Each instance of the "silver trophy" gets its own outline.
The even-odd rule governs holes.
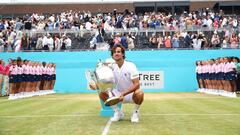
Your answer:
[[[109,96],[109,98],[103,103],[107,106],[111,106],[117,104],[119,101],[119,97],[115,97],[112,93],[112,91],[115,86],[115,80],[113,72],[112,67],[111,68],[112,63],[108,63],[99,61],[96,67],[95,71],[87,70],[86,73],[86,77],[89,83],[90,82],[95,82],[98,87],[98,91],[100,92],[104,92],[108,94]]]

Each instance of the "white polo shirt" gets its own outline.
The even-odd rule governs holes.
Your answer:
[[[124,61],[124,62],[121,68],[119,68],[117,64],[113,64],[113,71],[115,79],[116,87],[116,88],[119,92],[126,91],[132,84],[132,80],[139,77],[139,73],[134,63],[128,61]]]

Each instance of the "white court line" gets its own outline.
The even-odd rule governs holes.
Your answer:
[[[183,114],[185,113],[181,114],[175,113],[170,114],[166,114],[162,113],[163,114],[159,113],[161,114],[143,114],[140,116],[234,116],[239,115],[240,117],[240,114],[235,113],[231,113],[227,114],[228,113],[223,114],[219,113],[215,114],[217,113],[212,114],[214,113],[204,114],[200,113],[199,115],[199,113],[193,114],[195,113],[191,114]]]
[[[0,103],[4,103],[8,102],[19,101],[25,100],[32,101],[51,101],[66,100],[71,100],[86,101],[99,101],[99,99],[94,99],[96,98],[92,99],[88,98],[84,99],[80,98],[57,98],[41,97],[32,97],[27,98],[14,100],[0,100]],[[153,101],[160,100],[160,101],[172,99],[190,99],[188,100],[195,99],[235,99],[239,100],[240,99],[239,97],[235,98],[224,97],[218,96],[214,96],[212,97],[175,97],[171,98],[171,97],[164,98],[158,97],[160,98],[148,98],[147,100],[147,98],[144,100]]]
[[[141,114],[141,116],[240,116],[240,114],[236,113],[223,113],[225,114],[217,113],[210,113],[206,114],[202,113],[198,113],[194,114],[195,113],[190,114],[180,113],[156,113],[152,114],[148,113],[149,114]],[[49,114],[43,115],[45,114],[37,115],[0,115],[0,118],[30,118],[47,117],[84,117],[95,116],[99,116],[99,115],[92,113],[84,113],[84,114],[68,115],[60,115],[62,114],[56,115],[47,115]]]
[[[101,135],[107,135],[108,132],[112,122],[111,119],[112,118],[110,118],[107,123],[103,130],[103,131]]]
[[[70,115],[60,115],[62,114],[58,115],[47,115],[49,114],[43,115],[45,114],[39,115],[0,115],[0,118],[31,118],[46,117],[82,117],[95,116],[99,116],[93,113],[84,113],[86,114],[82,114]]]
[[[83,101],[88,100],[93,101],[98,100],[100,99],[93,97],[94,98],[89,97],[91,98],[84,98],[76,97],[78,98],[72,97],[74,98],[69,97],[71,98],[65,97],[67,98],[59,97],[60,98],[54,97],[47,97],[41,96],[43,97],[34,97],[24,98],[24,99],[36,101],[34,100],[79,100]],[[156,100],[160,99],[158,100],[169,99],[232,99],[230,98],[229,98],[221,96],[216,96],[212,95],[214,96],[200,97],[159,97],[155,98],[157,97],[150,98],[147,100]],[[3,102],[11,101],[12,100],[7,100],[3,99],[2,102],[0,99],[0,103]],[[240,99],[240,98],[236,98],[236,99]],[[16,100],[20,100],[22,99],[18,99]]]
[[[85,100],[99,100],[99,99],[94,97],[86,98],[76,97],[78,98],[74,97],[70,98],[65,97],[67,98],[58,97],[60,98],[54,97],[28,97],[30,98],[25,98],[25,99],[40,100],[59,100],[57,99],[62,100],[80,100],[78,99],[82,100],[80,99]],[[223,99],[227,97],[221,96],[216,96],[212,95],[214,96],[199,97],[154,97],[152,98],[148,97],[150,98],[146,97],[149,99]]]

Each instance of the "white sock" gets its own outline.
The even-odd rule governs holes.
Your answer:
[[[114,112],[118,112],[119,110],[117,106],[118,105],[115,105],[111,106],[114,111]]]
[[[139,112],[140,105],[136,104],[135,103],[134,112]]]

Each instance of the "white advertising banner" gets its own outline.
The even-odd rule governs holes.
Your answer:
[[[164,72],[162,71],[139,71],[140,83],[141,89],[160,89],[164,88]]]

